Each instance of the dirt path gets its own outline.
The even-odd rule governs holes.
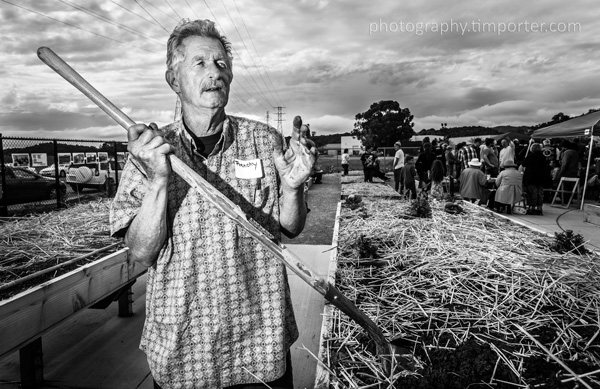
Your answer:
[[[293,239],[282,237],[282,243],[287,244],[331,245],[332,240],[337,204],[340,200],[340,174],[327,174],[323,176],[321,184],[313,184],[309,190],[308,195],[308,205],[310,209],[304,230],[299,236]]]

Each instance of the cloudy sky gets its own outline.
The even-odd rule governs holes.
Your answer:
[[[264,121],[268,110],[275,126],[276,106],[285,106],[284,129],[289,134],[292,117],[300,114],[317,134],[340,133],[352,130],[355,115],[368,109],[371,103],[385,99],[396,100],[414,114],[415,130],[440,126],[485,125],[531,125],[550,120],[559,111],[574,116],[600,106],[600,26],[597,0],[497,1],[351,1],[305,0],[301,1],[207,0],[0,0],[0,77],[0,133],[6,136],[109,139],[125,139],[125,132],[37,58],[36,49],[41,46],[50,47],[135,121],[165,124],[173,120],[175,96],[164,80],[166,40],[180,17],[214,19],[234,46],[234,80],[227,112]]]

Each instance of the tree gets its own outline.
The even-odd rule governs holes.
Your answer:
[[[565,115],[563,112],[559,112],[559,113],[553,116],[552,118],[552,122],[555,123],[559,123],[570,119],[570,117],[569,115]]]
[[[410,139],[415,133],[413,129],[414,124],[412,121],[414,116],[410,112],[409,108],[401,108],[398,102],[390,100],[384,100],[373,103],[366,112],[360,113],[355,116],[356,121],[352,133],[353,136],[357,136],[363,143],[377,147],[391,147],[396,141]]]

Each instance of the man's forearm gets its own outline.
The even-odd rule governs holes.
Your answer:
[[[284,188],[280,200],[280,224],[282,233],[289,238],[293,238],[301,233],[305,224],[307,213],[306,203],[304,199],[304,187],[300,186],[299,188],[295,189]]]
[[[163,245],[167,237],[167,223],[166,219],[167,197],[167,185],[151,185],[148,189],[138,213],[132,222],[125,236],[125,244],[129,247],[131,259],[139,262],[149,267],[154,264]]]

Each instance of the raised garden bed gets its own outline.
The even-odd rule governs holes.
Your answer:
[[[562,388],[600,388],[600,257],[592,252],[582,255],[552,252],[553,238],[501,218],[470,204],[460,204],[458,213],[445,212],[445,204],[431,200],[431,218],[415,217],[414,206],[408,201],[363,197],[362,206],[341,206],[335,277],[336,285],[378,324],[392,343],[410,349],[414,357],[412,370],[396,369],[391,376],[386,375],[374,353],[373,345],[362,329],[334,308],[327,306],[317,382],[317,388]]]
[[[80,310],[106,300],[110,301],[121,297],[120,291],[124,291],[138,277],[144,273],[147,268],[128,260],[128,249],[123,249],[119,240],[110,237],[108,230],[108,199],[75,206],[66,210],[20,218],[4,219],[0,225],[0,234],[2,241],[0,245],[0,287],[2,291],[0,298],[0,356],[20,349],[37,339],[47,331]]]

